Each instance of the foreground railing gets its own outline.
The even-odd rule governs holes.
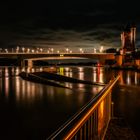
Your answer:
[[[49,137],[48,140],[60,139],[69,140],[100,140],[104,139],[104,138],[109,121],[110,121],[112,112],[111,111],[111,91],[113,87],[118,80],[120,76],[117,76],[117,77],[109,82],[109,84],[104,87],[89,103],[85,106],[70,120],[58,130]]]

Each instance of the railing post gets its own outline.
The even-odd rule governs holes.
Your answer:
[[[114,102],[111,102],[111,118],[115,117],[114,116]]]

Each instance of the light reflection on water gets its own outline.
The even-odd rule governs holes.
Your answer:
[[[69,83],[65,83],[65,87],[66,86],[72,89],[72,90],[69,89],[59,88],[51,86],[35,83],[23,80],[18,76],[13,76],[18,74],[19,72],[24,71],[42,71],[44,68],[22,69],[14,67],[13,68],[9,68],[3,67],[5,68],[0,68],[0,113],[3,114],[0,118],[4,122],[0,121],[1,125],[0,127],[2,130],[2,135],[6,139],[12,138],[17,139],[21,138],[22,132],[24,132],[26,136],[23,136],[23,139],[44,139],[48,136],[59,127],[81,108],[84,105],[96,95],[102,88],[102,86],[96,86],[90,85]],[[122,87],[117,89],[121,93],[115,96],[115,100],[117,100],[119,109],[123,106],[123,111],[127,112],[124,107],[128,108],[127,100],[133,101],[137,102],[139,96],[138,91],[140,83],[140,73],[127,71],[124,72],[120,71],[118,72],[104,69],[101,67],[80,67],[72,66],[70,67],[63,67],[59,70],[60,74],[79,79],[83,79],[88,81],[97,82],[107,83],[113,77],[114,73],[119,73],[121,76],[119,82]],[[136,91],[129,88],[125,89],[124,86],[134,86],[134,90],[136,87]],[[130,91],[132,96],[132,91],[133,93],[137,92],[137,98],[130,96]],[[9,131],[11,129],[9,136],[6,135],[7,127],[9,127]],[[133,110],[136,114],[136,111],[133,107]],[[130,101],[129,108],[131,106]],[[9,122],[9,116],[11,117]],[[122,93],[126,93],[122,95]],[[16,134],[13,132],[17,132]],[[129,113],[126,114],[129,115]]]
[[[140,83],[140,73],[132,71],[120,71],[117,73],[121,76],[119,82],[120,80],[120,85],[131,85],[129,86],[139,85]]]
[[[44,69],[42,68],[32,68],[34,69],[24,68],[20,69],[19,67],[4,67],[0,69],[0,113],[3,114],[0,119],[5,121],[0,121],[1,125],[0,124],[0,128],[2,131],[2,135],[0,135],[0,138],[7,139],[11,138],[16,139],[21,139],[21,135],[24,130],[24,134],[23,139],[44,139],[48,136],[59,127],[73,115],[83,106],[95,96],[103,87],[91,85],[78,84],[74,83],[66,83],[64,85],[72,89],[60,88],[41,84],[28,81],[22,79],[18,76],[19,72],[24,71],[28,72],[41,71]],[[106,82],[106,78],[98,75],[97,68],[89,67],[61,67],[61,71],[58,71],[62,74],[71,77],[95,82],[94,80],[98,78],[99,81]],[[9,135],[6,135],[7,126],[9,129]],[[9,117],[7,116],[11,116],[10,119],[11,120],[9,123]],[[103,72],[104,74],[104,69],[100,74]],[[16,134],[13,132],[17,132]]]
[[[117,73],[119,73],[121,77],[118,83],[114,89],[112,94],[114,105],[114,112],[115,116],[122,117],[125,119],[129,126],[133,130],[139,140],[140,138],[140,120],[139,122],[140,114],[140,79],[140,74],[139,72],[131,71],[120,71]]]

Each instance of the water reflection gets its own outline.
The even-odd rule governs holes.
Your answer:
[[[132,71],[120,71],[118,72],[120,76],[120,80],[119,80],[121,85],[128,85],[133,86],[131,85],[136,85],[140,84],[140,73]]]
[[[115,87],[112,94],[112,98],[115,106],[114,107],[114,112],[115,116],[122,117],[125,119],[131,128],[135,133],[139,140],[140,138],[140,123],[139,119],[140,115],[140,101],[139,103],[140,95],[140,74],[139,72],[131,71],[121,71],[117,72],[120,74],[119,84]]]
[[[5,95],[8,98],[11,91],[14,92],[15,92],[16,101],[33,101],[37,98],[41,99],[44,93],[49,93],[49,96],[53,97],[56,91],[54,89],[56,88],[49,86],[48,85],[45,89],[47,91],[44,91],[44,87],[46,85],[36,84],[35,83],[23,80],[19,77],[13,77],[14,76],[18,76],[19,73],[23,71],[30,72],[41,71],[44,69],[42,68],[35,68],[29,69],[31,68],[25,68],[13,67],[7,68],[9,67],[2,67],[4,68],[0,68],[0,73],[1,77],[4,77],[0,80],[2,80],[0,87],[0,89]],[[90,67],[60,67],[60,73],[66,76],[76,78],[82,80],[84,80],[96,82],[105,82],[103,75],[104,75],[104,72],[102,68]],[[98,93],[101,89],[103,87],[93,86],[89,86],[82,84],[75,84],[67,82],[65,84],[66,88],[67,87],[85,92],[86,91],[92,93]],[[70,93],[69,90],[63,90],[67,96]],[[13,78],[9,78],[12,76]],[[3,90],[3,86],[4,84],[4,88]]]
[[[4,119],[7,124],[6,124],[9,128],[9,130],[18,131],[18,133],[12,133],[12,136],[23,134],[23,130],[29,137],[30,135],[30,139],[44,139],[64,123],[92,98],[104,87],[101,86],[89,85],[74,83],[65,83],[66,86],[72,88],[70,89],[61,88],[40,84],[36,83],[27,81],[22,79],[18,76],[19,72],[24,71],[28,72],[41,71],[44,69],[42,68],[33,68],[33,69],[14,67],[10,68],[6,67],[2,67],[4,68],[0,68],[0,76],[1,74],[0,83],[0,113],[5,109]],[[62,72],[61,74],[71,77],[83,80],[98,82],[108,82],[112,76],[112,72],[107,75],[105,74],[106,72],[103,68],[91,67],[70,67],[61,67]],[[7,116],[14,116],[9,123]],[[1,121],[1,115],[0,118]],[[5,124],[2,125],[5,126]],[[18,137],[21,138],[21,136]],[[33,128],[34,125],[34,130]]]
[[[15,80],[15,85],[16,85],[15,89],[16,97],[16,101],[20,102],[18,101],[26,102],[30,102],[30,103],[36,100],[37,98],[40,99],[42,98],[42,94],[43,94],[42,88],[38,88],[42,85],[38,84],[37,84],[27,81],[23,80],[22,81],[20,77],[16,77]]]
[[[41,71],[39,72],[43,71],[43,68],[41,67],[37,68],[39,67],[33,68],[28,68],[30,67],[27,68],[23,67],[25,68],[15,67],[1,67],[0,70],[0,77],[5,77],[14,76],[18,76],[20,72],[29,72],[27,73],[32,72],[38,72]]]
[[[5,77],[5,95],[7,99],[9,95],[9,78],[7,77]]]

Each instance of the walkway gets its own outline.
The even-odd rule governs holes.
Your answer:
[[[108,127],[107,132],[105,136],[105,140],[137,140],[136,136],[135,135],[131,129],[128,125],[123,118],[115,118],[111,119],[111,120]]]

